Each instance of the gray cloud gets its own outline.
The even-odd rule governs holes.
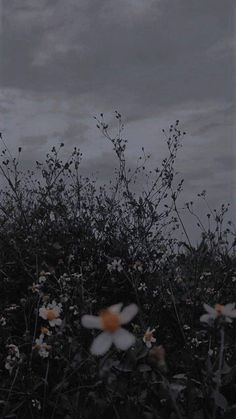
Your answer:
[[[195,190],[204,188],[204,180],[212,191],[213,201],[226,195],[233,197],[235,188],[234,157],[235,118],[235,35],[234,30],[235,0],[119,0],[112,2],[108,0],[20,0],[2,0],[1,57],[1,116],[0,123],[7,139],[12,147],[19,145],[22,141],[33,159],[56,142],[65,142],[68,150],[75,145],[80,146],[89,163],[83,167],[99,169],[101,179],[107,178],[113,165],[108,147],[96,130],[92,115],[102,112],[110,113],[117,108],[124,116],[127,136],[130,141],[127,161],[132,164],[141,145],[145,145],[152,154],[153,160],[160,160],[166,151],[161,138],[161,129],[166,127],[176,119],[180,119],[188,134],[178,159],[178,167],[186,179],[185,197],[190,196]]]

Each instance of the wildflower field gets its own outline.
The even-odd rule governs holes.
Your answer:
[[[1,152],[0,171],[7,184],[0,193],[0,418],[75,419],[112,418],[119,419],[236,419],[236,231],[233,222],[226,219],[229,206],[222,204],[219,210],[209,208],[205,190],[197,198],[206,202],[206,216],[202,221],[194,210],[194,202],[186,202],[185,209],[201,232],[201,240],[197,246],[192,245],[178,201],[185,183],[175,172],[175,162],[185,134],[177,121],[163,132],[167,153],[160,166],[151,172],[145,168],[149,157],[143,149],[134,171],[126,163],[126,143],[121,115],[115,112],[116,132],[105,122],[102,114],[96,120],[97,126],[112,147],[117,158],[115,180],[99,188],[95,181],[80,174],[81,152],[76,147],[65,162],[61,157],[62,144],[49,152],[44,162],[36,162],[35,171],[20,169],[21,147],[16,157],[12,156],[5,139],[1,138]],[[148,179],[146,189],[139,194],[134,192],[134,186],[141,177]],[[181,240],[176,238],[179,231],[184,233]]]

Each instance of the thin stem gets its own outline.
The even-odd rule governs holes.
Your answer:
[[[219,365],[217,373],[217,381],[216,392],[216,396],[219,392],[219,391],[221,384],[221,379],[223,363],[224,355],[224,343],[225,337],[224,328],[223,326],[220,330],[220,337],[221,335],[220,344],[219,363]],[[215,402],[213,414],[213,419],[217,418],[216,417],[217,406]]]

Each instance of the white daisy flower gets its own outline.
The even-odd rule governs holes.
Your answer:
[[[19,349],[16,345],[12,344],[8,345],[5,346],[8,348],[8,355],[6,358],[5,364],[5,368],[8,370],[10,375],[11,375],[12,371],[19,361],[20,360],[20,356]]]
[[[47,307],[44,306],[39,309],[39,316],[45,320],[48,320],[51,327],[60,326],[62,323],[62,321],[59,316],[60,316],[61,308],[62,307],[61,303],[57,304],[55,303],[57,302],[53,301],[52,304],[48,304]]]
[[[44,335],[42,334],[40,334],[39,338],[35,340],[35,346],[34,344],[33,349],[37,349],[39,354],[42,358],[47,358],[49,356],[49,352],[51,348],[52,347],[45,342],[43,342]]]
[[[138,311],[138,308],[136,304],[131,304],[125,308],[121,311],[123,304],[119,303],[111,306],[101,312],[99,316],[88,315],[84,315],[81,320],[82,325],[87,328],[94,328],[99,329],[104,331],[96,337],[92,344],[90,350],[92,354],[97,355],[102,355],[106,353],[110,348],[113,342],[118,349],[122,350],[126,350],[135,343],[135,336],[123,328],[122,329],[121,325],[126,324],[131,321]]]
[[[108,272],[116,271],[121,272],[123,270],[122,263],[121,259],[115,259],[109,264],[107,264],[107,269],[110,271]]]
[[[156,338],[153,337],[153,333],[155,332],[155,329],[150,330],[150,328],[149,326],[145,333],[143,337],[143,341],[149,349],[150,348],[152,347],[152,343],[155,343],[156,342]]]
[[[146,292],[147,291],[147,287],[145,283],[141,282],[138,288],[139,291],[143,291]]]
[[[217,304],[214,307],[214,308],[205,303],[204,302],[204,307],[207,312],[207,314],[205,314],[200,317],[200,321],[202,322],[209,323],[219,318],[219,317],[223,318],[226,322],[231,323],[232,323],[232,318],[236,318],[236,314],[235,303],[230,303],[225,305]]]

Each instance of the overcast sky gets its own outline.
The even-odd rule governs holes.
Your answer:
[[[23,148],[22,157],[24,164],[30,166],[35,160],[39,160],[51,146],[63,141],[67,153],[77,145],[84,154],[83,170],[98,172],[99,180],[106,181],[113,172],[112,146],[103,139],[97,129],[93,116],[103,111],[109,122],[116,109],[123,115],[126,127],[125,135],[129,142],[128,159],[132,166],[142,144],[152,157],[152,164],[159,161],[165,152],[161,129],[178,119],[187,134],[178,158],[177,167],[185,179],[184,202],[195,198],[197,193],[206,188],[212,207],[219,206],[223,201],[233,204],[233,217],[235,212],[236,173],[235,162],[236,146],[235,131],[235,0],[1,0],[1,80],[0,125],[7,141],[13,152],[20,144]]]

